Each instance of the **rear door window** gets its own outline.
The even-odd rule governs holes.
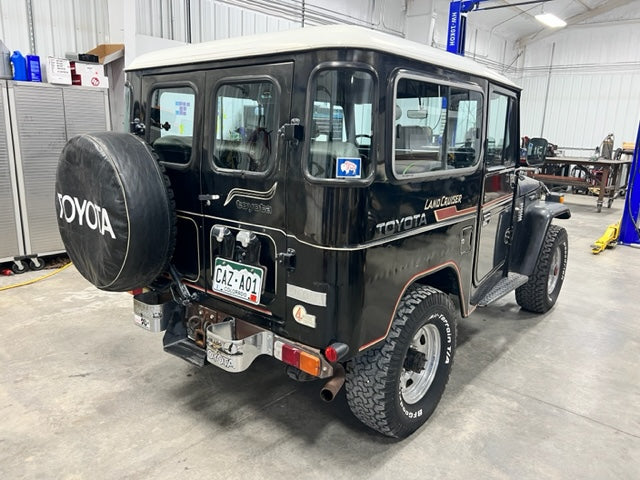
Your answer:
[[[278,92],[273,82],[266,81],[249,81],[223,84],[218,89],[215,96],[214,164],[218,169],[241,172],[265,173],[273,163],[275,142],[278,126]]]
[[[157,88],[152,92],[149,128],[149,142],[153,146],[161,161],[178,164],[187,164],[191,159],[194,125],[195,101],[196,96],[192,87],[182,86],[171,87]]]

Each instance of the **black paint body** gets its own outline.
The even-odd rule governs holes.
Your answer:
[[[565,211],[549,211],[540,199],[540,186],[536,183],[514,199],[512,182],[515,164],[489,168],[482,159],[473,169],[447,170],[438,175],[420,179],[395,179],[391,164],[394,128],[394,81],[401,71],[452,84],[470,85],[482,91],[485,98],[481,139],[486,150],[487,99],[491,89],[498,89],[514,99],[511,134],[518,139],[518,91],[508,86],[494,85],[487,79],[380,52],[348,49],[327,49],[128,72],[133,94],[133,116],[148,124],[152,89],[160,85],[189,85],[197,92],[191,161],[183,165],[165,164],[174,191],[178,216],[178,240],[173,262],[191,289],[202,292],[200,303],[270,329],[281,336],[321,349],[336,341],[348,344],[350,357],[385,338],[397,304],[407,287],[414,282],[430,284],[455,297],[463,317],[469,314],[480,296],[508,272],[510,261],[526,275],[538,254],[540,242],[552,217]],[[366,152],[374,166],[367,178],[319,180],[306,173],[309,132],[309,80],[317,67],[345,65],[371,72],[375,80],[373,150]],[[280,89],[278,126],[299,118],[306,138],[300,142],[273,131],[272,144],[276,150],[275,165],[263,175],[247,175],[217,171],[212,162],[215,92],[219,84],[230,79],[272,79]],[[211,292],[212,264],[220,249],[212,235],[214,225],[228,226],[234,234],[240,230],[253,231],[261,241],[261,265],[267,269],[266,285],[261,304],[255,307]],[[490,204],[498,226],[490,242],[494,251],[483,254],[493,259],[487,272],[476,274],[482,225]],[[468,212],[439,222],[432,209],[425,210],[426,200],[459,195],[463,197],[456,210]],[[326,294],[326,307],[287,296],[287,284]],[[415,228],[407,219],[400,231],[386,231],[378,225],[425,213],[426,224]],[[291,311],[299,304],[317,318],[315,329],[296,322]],[[267,193],[277,183],[274,195],[267,201],[229,195],[233,188]],[[513,214],[514,208],[535,209],[543,214],[526,214],[520,223]],[[278,262],[278,255],[295,250],[292,268]],[[198,195],[220,195],[218,200],[202,201]],[[510,246],[503,241],[508,229],[515,242]],[[518,141],[512,141],[513,159],[518,157]],[[537,219],[525,228],[529,216]]]

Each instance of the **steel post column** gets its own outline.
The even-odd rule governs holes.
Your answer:
[[[623,215],[620,228],[619,243],[624,244],[640,244],[640,238],[638,226],[638,215],[640,208],[640,125],[639,125],[633,158],[631,166]]]

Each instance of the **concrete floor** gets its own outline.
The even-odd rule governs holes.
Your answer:
[[[593,257],[588,246],[621,215],[622,200],[597,215],[594,197],[568,196],[575,217],[561,223],[569,230],[570,250],[567,277],[557,306],[546,315],[538,316],[520,311],[512,294],[460,322],[459,344],[450,383],[437,411],[422,429],[405,441],[393,441],[363,427],[349,412],[343,391],[331,405],[319,399],[320,383],[300,384],[287,378],[278,362],[268,358],[259,359],[247,374],[233,375],[211,367],[200,370],[162,352],[161,334],[150,334],[132,324],[131,296],[97,291],[72,268],[34,285],[0,292],[0,416],[0,478],[77,479],[289,478],[312,479],[464,478],[530,478],[631,479],[640,477],[640,327],[633,287],[640,278],[640,249],[620,246]],[[0,286],[39,276],[41,271],[0,278]]]

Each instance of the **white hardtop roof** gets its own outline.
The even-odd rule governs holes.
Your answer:
[[[345,25],[329,25],[232,38],[188,45],[156,51],[139,56],[128,66],[126,70],[136,70],[168,66],[251,57],[290,52],[306,51],[327,48],[354,48],[386,52],[483,77],[504,84],[516,87],[514,83],[504,76],[469,59],[425,45],[364,27]]]

